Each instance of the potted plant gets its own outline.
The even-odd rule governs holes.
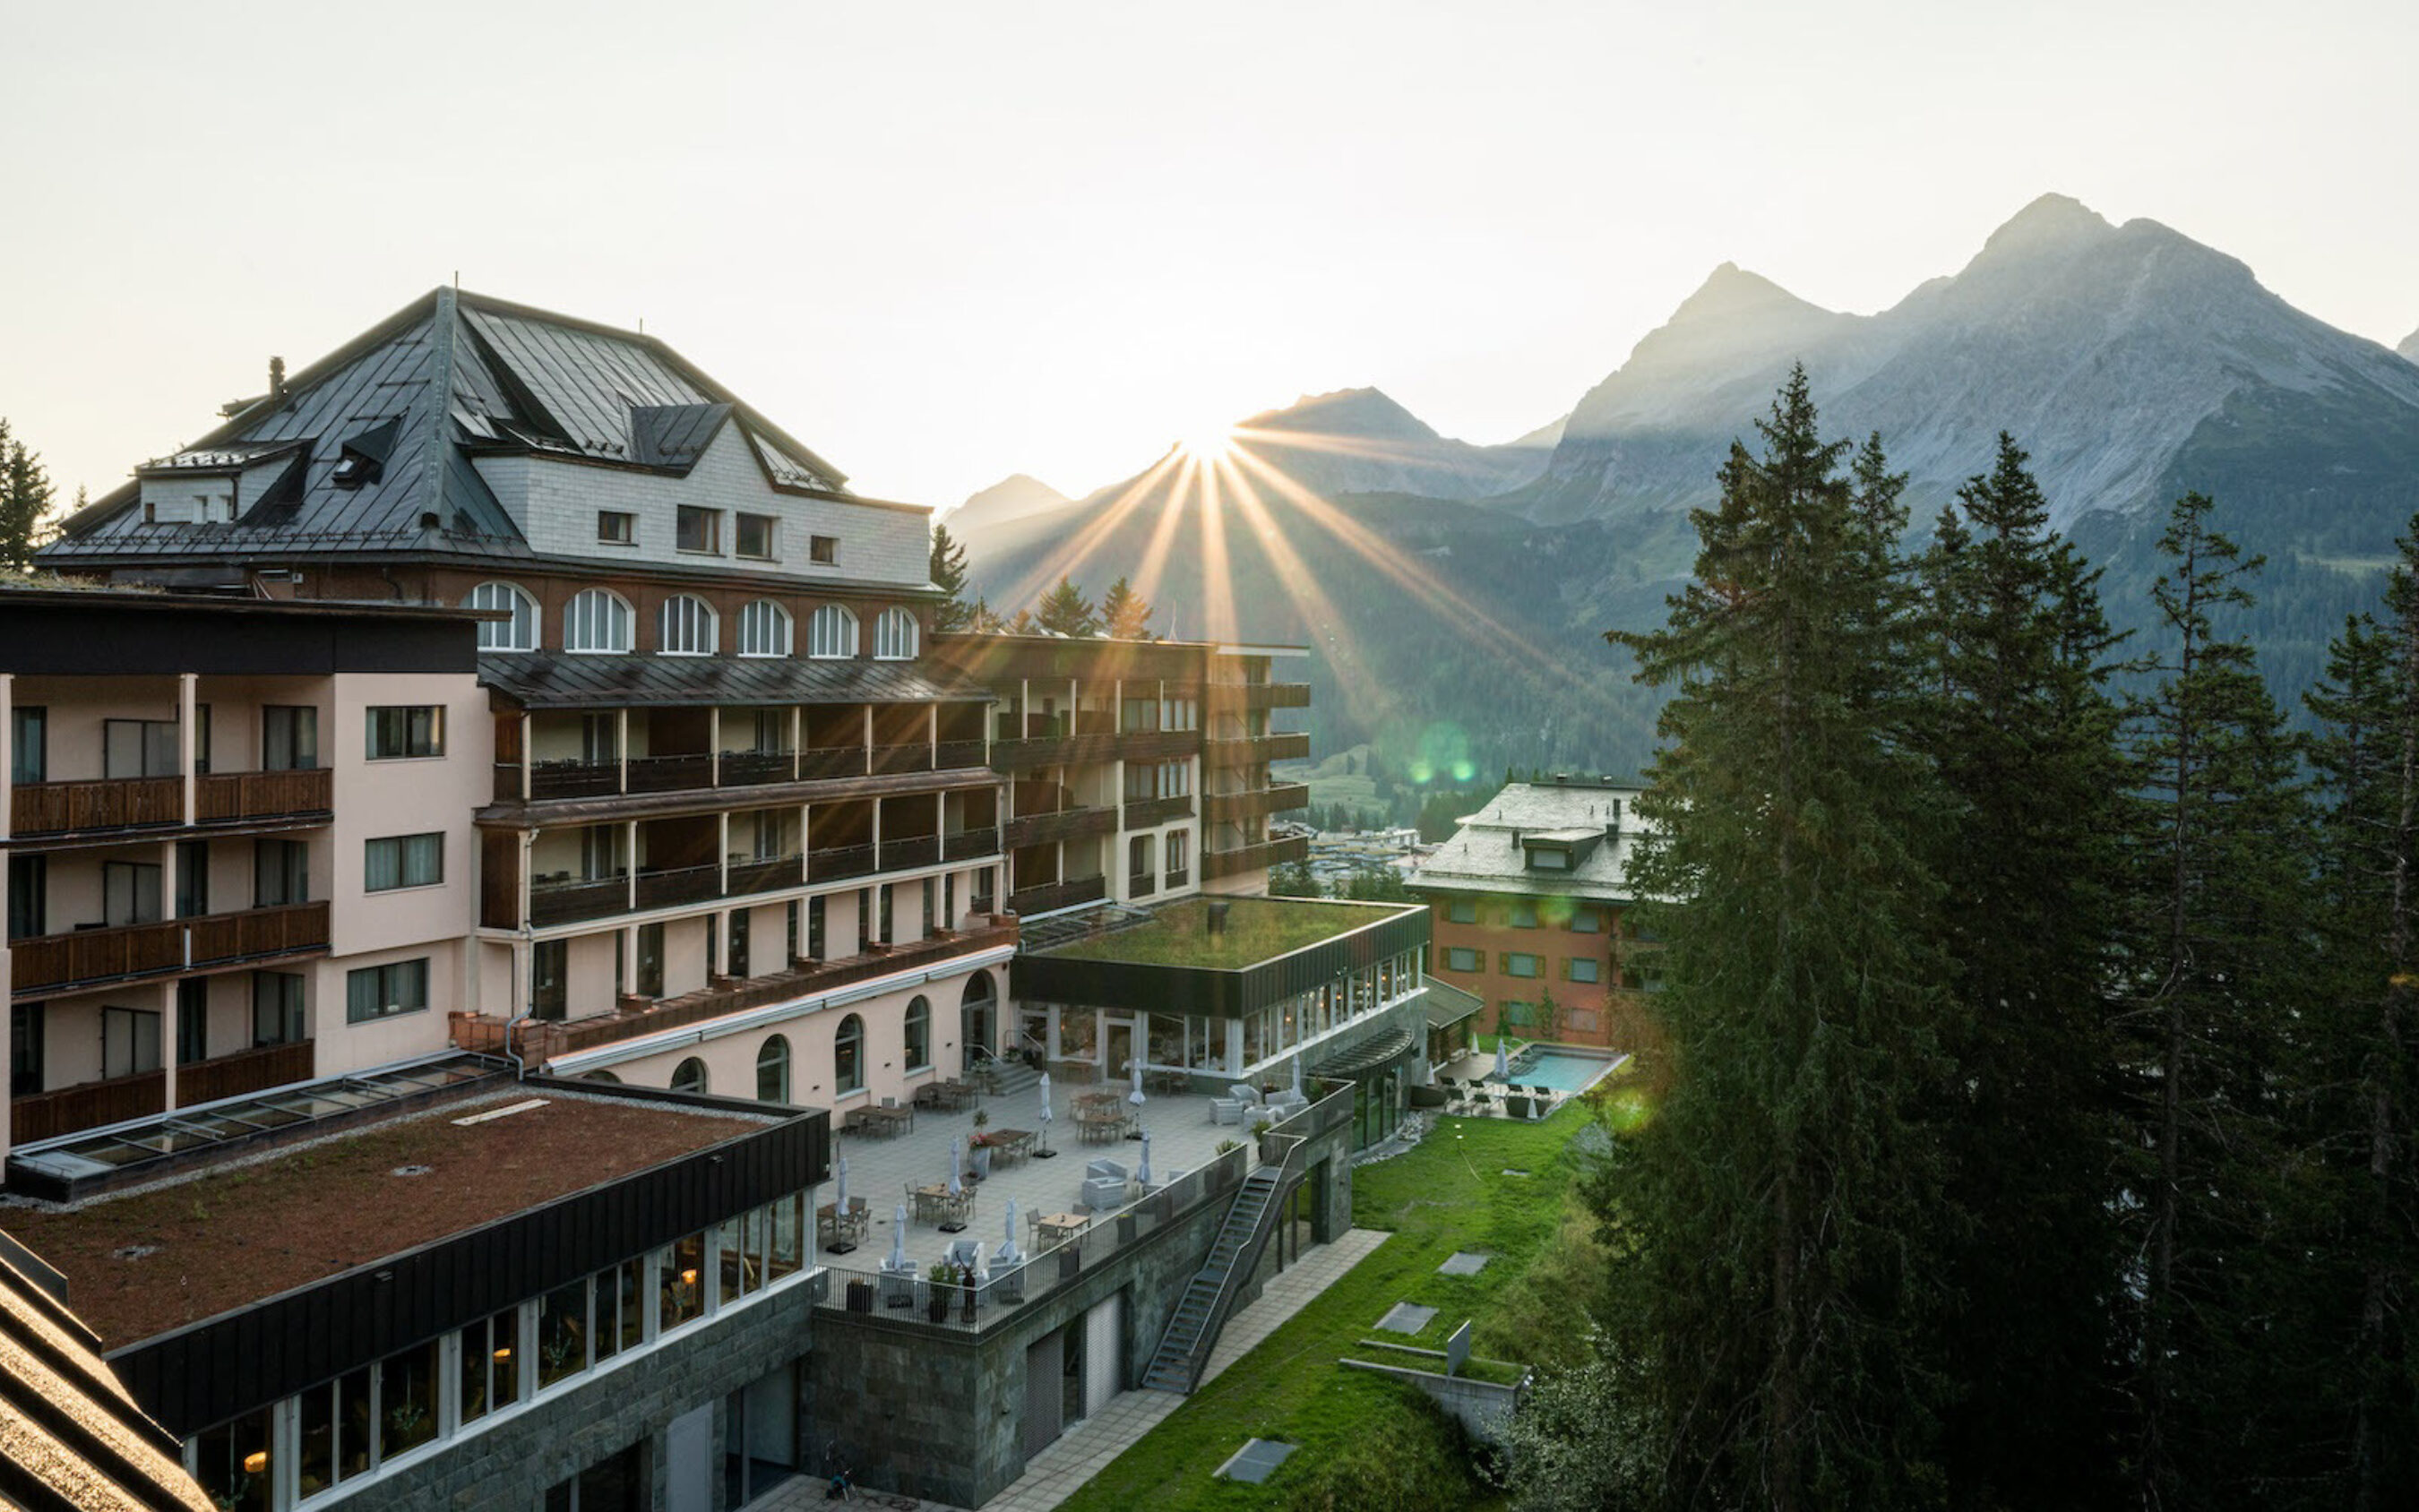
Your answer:
[[[969,1143],[974,1176],[978,1180],[989,1179],[993,1149],[984,1132],[989,1120],[988,1111],[978,1107],[973,1116],[973,1124],[976,1131]]]
[[[961,1279],[961,1268],[945,1261],[936,1261],[930,1267],[927,1309],[930,1320],[937,1324],[947,1321],[951,1299],[951,1291]]]

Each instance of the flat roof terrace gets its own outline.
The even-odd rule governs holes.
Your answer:
[[[0,1211],[1,1224],[68,1276],[74,1305],[114,1350],[466,1232],[778,1125],[794,1112],[756,1116],[607,1090],[504,1079],[481,1082],[377,1121],[183,1170],[166,1169],[158,1180],[57,1207],[18,1199]]]
[[[1117,923],[1041,952],[1065,959],[1225,969],[1242,968],[1354,933],[1417,907],[1413,905],[1377,905],[1283,898],[1193,898],[1153,909],[1139,922]]]
[[[1237,1018],[1425,949],[1431,934],[1426,905],[1266,898],[1194,898],[1144,913],[1116,907],[1028,927],[1010,975],[1017,998],[1199,1016]]]

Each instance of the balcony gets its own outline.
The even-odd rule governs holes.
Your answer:
[[[625,873],[593,879],[559,878],[536,881],[531,888],[530,912],[532,926],[540,928],[612,916],[628,911],[631,886]],[[489,925],[500,925],[500,920],[488,918]]]
[[[1076,807],[1053,811],[1017,816],[1007,820],[1002,827],[1003,841],[1009,849],[1114,833],[1118,826],[1118,810],[1105,807]]]
[[[778,750],[737,750],[631,757],[629,761],[543,760],[529,768],[530,797],[532,801],[765,785],[793,781],[855,778],[873,772],[912,772],[936,769],[951,769],[984,765],[981,741],[865,748],[860,746]],[[506,761],[496,765],[495,795],[498,802],[519,801],[520,766]]]
[[[1123,806],[1123,824],[1126,828],[1137,828],[1192,817],[1194,811],[1194,798],[1190,794],[1148,798],[1129,798]]]
[[[20,1145],[165,1112],[165,1074],[157,1071],[69,1087],[11,1099],[11,1138]],[[310,1079],[315,1074],[315,1045],[308,1040],[263,1046],[177,1067],[178,1107],[189,1107]]]
[[[988,764],[986,742],[979,739],[967,740],[944,740],[935,745],[933,765],[935,770],[951,770],[984,767]]]
[[[991,746],[991,766],[1003,771],[1107,761],[1117,758],[1120,736],[1106,733],[996,740]]]
[[[1204,815],[1210,822],[1230,822],[1306,807],[1309,801],[1307,785],[1301,783],[1273,783],[1268,787],[1236,793],[1206,795],[1204,801]]]
[[[185,826],[182,779],[169,777],[18,784],[10,790],[11,836],[23,840],[88,833],[102,835]],[[195,824],[220,826],[277,821],[326,820],[332,809],[332,773],[325,769],[204,774],[195,779]]]
[[[922,835],[883,840],[880,846],[879,870],[887,872],[937,865],[941,859],[941,838],[937,835]]]
[[[954,861],[994,856],[1000,853],[1000,832],[998,828],[988,826],[969,829],[943,837],[944,859]]]
[[[724,890],[730,896],[748,895],[777,891],[803,885],[805,856],[798,853],[777,856],[732,860],[728,869],[728,879]]]
[[[1173,731],[1135,730],[1122,733],[1117,737],[1116,753],[1126,760],[1147,761],[1173,759],[1189,756],[1201,746],[1201,738],[1198,731]]]
[[[731,750],[720,753],[717,764],[719,785],[725,786],[745,786],[793,781],[797,764],[795,753],[788,750]]]
[[[722,896],[721,868],[714,863],[639,872],[637,878],[635,900],[639,910],[645,911],[711,902]]]
[[[513,1033],[511,1047],[538,1064],[569,1054],[833,990],[894,973],[930,968],[954,958],[1017,943],[1016,920],[987,916],[982,924],[905,946],[883,948],[842,960],[799,964],[790,970],[716,985],[676,997],[564,1021],[522,1023]],[[457,1048],[489,1055],[506,1051],[506,1021],[494,1015],[455,1012],[451,1017],[452,1039]]]
[[[929,743],[873,746],[869,752],[870,768],[873,773],[884,774],[929,771],[932,765],[932,748]]]
[[[1205,755],[1210,764],[1223,766],[1256,764],[1280,760],[1307,759],[1310,753],[1310,738],[1307,733],[1295,733],[1230,739],[1213,739],[1206,743]]]
[[[322,902],[208,915],[152,923],[80,930],[70,933],[36,936],[11,942],[14,996],[38,996],[85,987],[275,959],[325,950],[329,943],[329,905]]]
[[[1273,709],[1308,707],[1311,702],[1309,685],[1291,683],[1248,683],[1214,681],[1209,685],[1209,704],[1218,708]]]
[[[1306,861],[1308,854],[1308,836],[1291,836],[1224,851],[1206,851],[1201,857],[1204,883],[1254,872],[1276,864]]]
[[[1038,886],[1009,894],[1008,904],[1009,913],[1022,917],[1044,913],[1102,900],[1106,897],[1105,877],[1096,875],[1069,881]]]
[[[808,854],[808,875],[811,881],[822,882],[871,875],[878,870],[875,847],[870,843],[824,847],[811,850]]]
[[[708,752],[694,752],[629,758],[624,763],[625,792],[632,794],[676,792],[713,787],[715,760]]]
[[[1175,868],[1167,871],[1164,875],[1164,887],[1171,891],[1182,889],[1189,885],[1189,868]]]

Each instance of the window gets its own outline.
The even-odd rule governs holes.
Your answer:
[[[547,1293],[539,1302],[537,1312],[536,1350],[537,1387],[542,1392],[587,1367],[589,1364],[587,1347],[589,1333],[587,1279],[583,1278]]]
[[[415,835],[372,839],[365,841],[364,890],[373,892],[438,885],[443,881],[443,836],[440,831]]]
[[[379,1451],[381,1461],[391,1460],[436,1438],[438,1427],[438,1341],[433,1340],[388,1356],[378,1364]]]
[[[308,902],[308,849],[306,841],[263,838],[254,841],[254,907],[283,906]]]
[[[621,718],[616,713],[586,713],[581,716],[581,761],[589,764],[614,764],[620,762]]]
[[[817,659],[842,659],[855,657],[857,650],[858,623],[855,614],[842,605],[824,605],[816,609],[809,620],[809,656]]]
[[[193,918],[209,913],[209,842],[206,841],[178,841],[174,918]]]
[[[772,560],[777,556],[778,534],[778,520],[773,517],[741,512],[736,517],[736,548],[738,556],[758,560]]]
[[[291,973],[261,971],[253,973],[253,1044],[256,1046],[300,1042],[304,1037],[304,977]]]
[[[863,1090],[865,1086],[863,1045],[864,1029],[861,1016],[851,1012],[841,1020],[836,1032],[834,1059],[837,1093],[844,1095]]]
[[[1129,842],[1128,872],[1142,890],[1148,891],[1152,881],[1153,864],[1153,836],[1148,833],[1132,836]]]
[[[721,511],[708,508],[684,505],[678,507],[676,520],[676,548],[681,552],[716,554],[721,552]]]
[[[707,1094],[709,1077],[706,1066],[700,1057],[690,1057],[681,1061],[672,1072],[669,1085],[671,1091],[701,1095]]]
[[[716,615],[705,601],[693,595],[681,594],[666,598],[661,608],[659,618],[658,653],[669,656],[709,656],[718,649]]]
[[[906,1011],[904,1025],[904,1063],[907,1070],[913,1072],[927,1069],[932,1065],[931,1045],[931,1030],[932,1010],[928,998],[919,995],[911,999]]]
[[[1592,957],[1571,957],[1566,961],[1566,976],[1569,980],[1579,983],[1595,983],[1601,980],[1601,964]]]
[[[439,705],[370,707],[366,712],[366,757],[367,761],[436,758],[443,755],[443,709]]]
[[[1509,922],[1514,928],[1532,929],[1538,927],[1538,909],[1534,901],[1521,900],[1509,904]]]
[[[519,1311],[515,1307],[470,1325],[461,1332],[460,1355],[461,1376],[458,1419],[470,1423],[494,1410],[513,1404],[519,1396],[521,1352],[518,1335]]]
[[[914,614],[902,608],[893,607],[884,610],[877,620],[875,652],[876,660],[911,660],[917,655],[919,627]]]
[[[1579,907],[1575,909],[1568,925],[1569,930],[1576,933],[1599,933],[1602,929],[1602,916],[1599,910],[1592,907]]]
[[[601,510],[597,516],[597,539],[602,544],[635,545],[635,514],[623,511]]]
[[[1169,832],[1165,839],[1165,870],[1171,885],[1181,882],[1189,865],[1189,832],[1182,830]]]
[[[638,994],[648,998],[661,998],[664,989],[664,963],[665,927],[660,921],[639,926],[637,935]]]
[[[177,1064],[183,1067],[208,1058],[208,980],[202,978],[190,978],[177,982],[176,992],[177,1010],[176,1026]]]
[[[1505,975],[1517,978],[1536,978],[1540,973],[1540,958],[1537,954],[1523,952],[1504,952],[1502,958],[1502,969]]]
[[[1445,952],[1447,969],[1458,972],[1476,972],[1484,969],[1480,953],[1476,949],[1460,947],[1449,947]]]
[[[785,1037],[778,1034],[766,1038],[756,1057],[757,1101],[775,1103],[788,1103],[791,1100],[791,1056],[789,1042]]]
[[[7,859],[8,904],[6,940],[14,941],[48,933],[46,899],[47,857],[41,855],[11,854]]]
[[[262,709],[262,766],[264,770],[315,770],[318,765],[316,717],[318,710],[314,706],[289,706],[269,705]]]
[[[825,897],[818,896],[807,900],[807,936],[804,954],[806,960],[820,961],[824,958],[826,933],[825,923]]]
[[[532,977],[529,1005],[532,1015],[541,1020],[562,1020],[567,1013],[568,939],[534,941],[532,951]]]
[[[102,865],[104,924],[110,926],[159,922],[162,918],[162,867],[152,863],[106,861]]]
[[[1527,855],[1527,862],[1530,870],[1548,871],[1568,871],[1573,863],[1569,851],[1548,847],[1531,847]]]
[[[1535,1003],[1517,1000],[1506,1000],[1501,1006],[1500,1022],[1502,1026],[1515,1028],[1526,1028],[1534,1026],[1537,1021],[1537,1011]]]
[[[194,1475],[211,1505],[231,1512],[270,1512],[275,1478],[264,1473],[272,1443],[272,1410],[263,1408],[203,1431],[193,1439]]]
[[[15,783],[34,783],[47,780],[47,710],[39,706],[23,706],[11,710],[11,780]]]
[[[177,726],[175,720],[104,719],[103,776],[108,779],[173,777],[180,774]]]
[[[767,599],[750,601],[741,609],[739,623],[739,655],[746,656],[789,656],[793,646],[793,624],[788,612],[779,603]]]
[[[300,1402],[300,1491],[307,1498],[330,1486],[362,1475],[371,1469],[372,1367],[364,1366],[305,1394]]]
[[[536,650],[538,639],[538,607],[535,599],[516,585],[497,580],[477,585],[466,599],[466,607],[475,609],[506,611],[510,618],[480,624],[477,645],[480,651],[524,652]]]
[[[162,1070],[161,1014],[157,1011],[104,1005],[101,1015],[103,1034],[101,1073],[105,1080]]]
[[[360,1024],[427,1009],[428,962],[425,957],[350,970],[347,982],[347,1022]]]
[[[26,1096],[44,1091],[45,1041],[45,1005],[39,1003],[12,1005],[10,1018],[10,1096]]]
[[[701,1232],[677,1241],[657,1253],[660,1290],[658,1334],[665,1334],[703,1315],[704,1305],[703,1270],[704,1257],[704,1234]]]
[[[1448,922],[1474,925],[1477,921],[1477,907],[1475,900],[1468,898],[1452,898],[1447,903],[1446,908]]]
[[[631,651],[633,612],[627,603],[608,590],[593,588],[575,595],[565,606],[563,645],[566,653],[620,654]]]
[[[836,537],[824,535],[810,535],[810,558],[813,563],[821,564],[834,564],[837,559],[838,541]]]

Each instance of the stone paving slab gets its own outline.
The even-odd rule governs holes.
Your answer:
[[[1479,1274],[1492,1257],[1487,1252],[1456,1252],[1438,1267],[1439,1273],[1458,1276],[1470,1276]]]
[[[1375,1325],[1378,1329],[1408,1335],[1417,1335],[1437,1316],[1438,1308],[1398,1302]]]

